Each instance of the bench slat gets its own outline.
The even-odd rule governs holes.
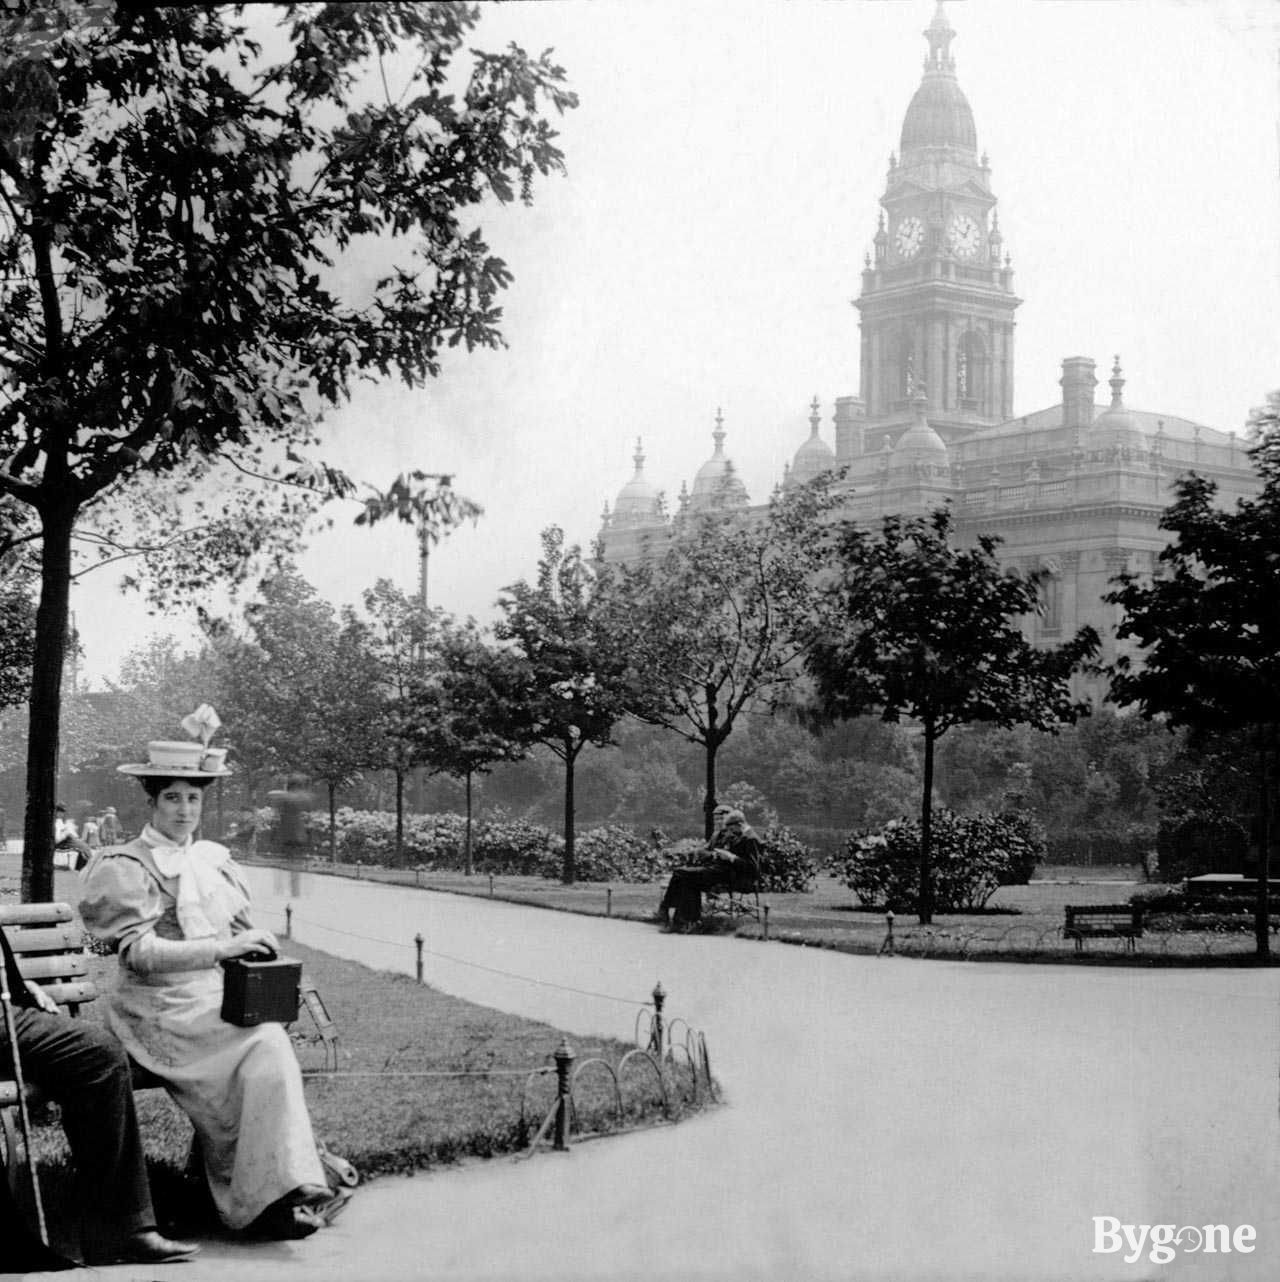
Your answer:
[[[73,912],[70,904],[63,902],[50,903],[7,905],[0,907],[0,926],[35,924],[39,925],[73,921]]]
[[[87,960],[83,954],[71,953],[53,953],[34,956],[25,956],[18,958],[18,969],[24,978],[41,981],[82,976],[88,973]]]
[[[96,984],[90,979],[72,982],[57,982],[41,985],[44,991],[61,1005],[77,1005],[94,1001],[98,996]]]
[[[5,931],[15,955],[20,956],[31,953],[77,950],[83,947],[83,936],[80,928],[67,924],[41,928]]]

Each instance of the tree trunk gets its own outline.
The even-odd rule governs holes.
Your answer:
[[[931,925],[934,907],[934,891],[932,869],[931,833],[932,821],[932,796],[934,765],[934,750],[936,735],[932,721],[926,721],[924,732],[923,793],[921,813],[921,827],[918,916],[920,925]]]
[[[36,615],[34,656],[31,683],[21,896],[23,902],[47,902],[53,899],[53,846],[62,685],[68,636],[71,542],[75,511],[58,509],[42,513],[41,593]]]
[[[331,863],[336,863],[336,785],[330,781],[327,785],[329,808],[329,856]]]
[[[707,727],[704,739],[704,840],[710,842],[714,831],[714,810],[717,804],[716,787],[716,758],[722,739],[718,727],[718,710],[714,687],[708,685],[704,691],[707,709]]]
[[[472,783],[473,773],[469,768],[465,773],[465,791],[466,819],[464,845],[464,872],[467,877],[471,876],[473,872],[472,815]]]
[[[394,769],[395,785],[395,810],[396,816],[395,839],[395,861],[398,867],[403,863],[404,796],[405,786],[405,777],[404,770],[398,766]]]
[[[562,879],[563,884],[570,885],[576,881],[574,775],[577,751],[572,743],[566,743],[566,750],[563,757],[565,766],[564,821],[564,849]]]
[[[1258,878],[1255,902],[1255,924],[1256,958],[1265,965],[1270,959],[1270,856],[1273,808],[1272,801],[1274,751],[1271,743],[1263,740],[1260,752],[1260,772]]]

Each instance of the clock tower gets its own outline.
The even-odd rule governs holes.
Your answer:
[[[979,158],[973,112],[957,81],[950,47],[954,35],[940,2],[925,35],[928,45],[922,81],[905,114],[898,156],[891,155],[873,255],[868,255],[857,306],[861,317],[861,398],[865,406],[867,452],[891,444],[914,422],[913,400],[924,395],[928,422],[948,445],[981,427],[1002,423],[1013,416],[1013,360],[1014,312],[1020,300],[1013,295],[1010,259],[1004,254],[986,154]]]

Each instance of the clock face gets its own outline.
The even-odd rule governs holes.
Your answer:
[[[948,231],[948,243],[953,254],[960,258],[971,258],[977,255],[981,242],[981,231],[974,219],[966,214],[957,214],[952,218]]]
[[[895,244],[898,254],[905,258],[911,258],[919,251],[923,237],[923,226],[919,218],[911,216],[900,221],[897,227],[895,238]]]

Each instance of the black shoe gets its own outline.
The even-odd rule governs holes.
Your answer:
[[[109,1253],[106,1258],[94,1262],[103,1264],[158,1264],[182,1262],[194,1258],[200,1251],[198,1244],[170,1240],[153,1228],[137,1232],[128,1237]]]
[[[261,1240],[298,1240],[309,1236],[325,1225],[324,1221],[311,1206],[299,1204],[290,1205],[285,1198],[264,1211],[246,1230],[246,1236]]]

